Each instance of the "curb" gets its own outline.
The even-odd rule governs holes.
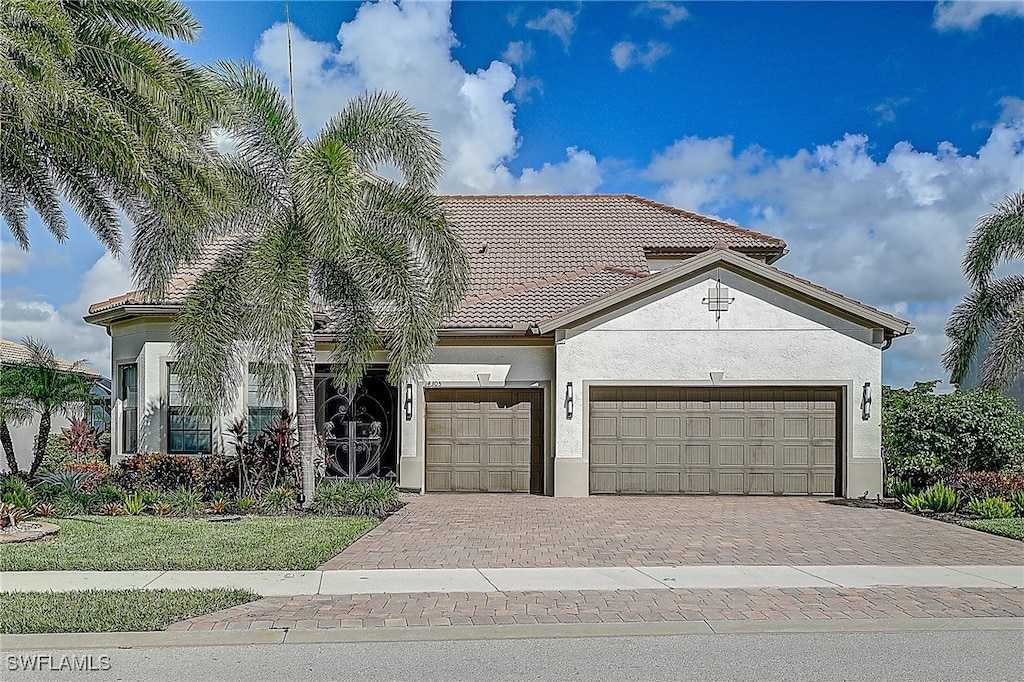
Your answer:
[[[289,644],[363,643],[378,642],[537,639],[600,637],[809,633],[827,632],[834,633],[972,631],[1016,631],[1024,633],[1024,618],[977,617],[962,618],[860,619],[808,621],[690,621],[647,623],[486,625],[482,626],[435,626],[388,628],[362,628],[327,630],[307,630],[287,629],[254,631],[188,632],[145,632],[0,635],[0,647],[3,651],[46,649],[144,648]]]

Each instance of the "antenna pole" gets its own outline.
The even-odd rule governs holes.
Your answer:
[[[284,5],[286,17],[286,27],[287,37],[288,57],[289,85],[290,102],[293,116],[296,112],[294,86],[293,61],[290,17],[288,4],[286,1]]]

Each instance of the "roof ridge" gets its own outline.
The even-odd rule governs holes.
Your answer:
[[[623,196],[629,200],[671,213],[697,220],[746,235],[777,243],[785,249],[786,243],[783,239],[731,224],[724,221],[706,216],[693,212],[632,194],[624,194]]]

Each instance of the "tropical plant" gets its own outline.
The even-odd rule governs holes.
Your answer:
[[[982,499],[973,499],[968,503],[967,508],[972,512],[986,519],[1001,518],[1012,518],[1014,515],[1014,507],[1008,502],[996,497],[989,497]]]
[[[115,478],[120,485],[131,490],[153,488],[168,491],[184,488],[198,488],[202,485],[203,467],[198,458],[181,455],[173,455],[159,453],[134,455],[119,462]]]
[[[82,486],[84,490],[89,491],[93,490],[100,486],[116,482],[112,480],[114,470],[104,461],[95,460],[93,461],[80,462],[70,461],[64,464],[61,470],[63,472],[79,474],[83,474],[89,476],[84,481]]]
[[[401,503],[397,488],[390,481],[379,480],[369,483],[361,484],[354,487],[351,493],[352,514],[362,516],[374,516],[382,518],[400,507]]]
[[[50,503],[40,503],[35,506],[34,512],[36,516],[47,518],[55,516],[57,513],[56,507]]]
[[[272,513],[284,513],[294,508],[297,503],[295,491],[288,488],[276,488],[267,492],[263,497],[261,501],[261,507],[265,510]]]
[[[29,353],[22,363],[0,367],[0,385],[4,386],[3,393],[8,397],[3,401],[16,407],[3,408],[6,417],[16,411],[23,418],[25,414],[36,414],[40,418],[32,461],[28,474],[30,478],[35,475],[46,454],[53,414],[68,414],[91,401],[89,385],[81,376],[82,361],[66,366],[61,366],[49,345],[30,337],[21,341]],[[12,449],[7,461],[13,473],[18,473],[19,469]]]
[[[119,487],[110,485],[98,486],[94,492],[96,503],[100,505],[105,505],[111,503],[122,503],[127,493],[128,492]]]
[[[922,487],[940,479],[954,480],[965,473],[975,471],[998,471],[1008,467],[1019,466],[1024,457],[1024,416],[1013,401],[993,391],[970,391],[939,395],[933,393],[937,382],[917,382],[912,389],[882,388],[882,454],[888,474],[912,482],[915,486]]]
[[[151,506],[154,515],[163,517],[170,515],[174,511],[174,507],[170,502],[164,501],[156,501]]]
[[[242,513],[247,513],[251,510],[258,504],[258,500],[255,496],[249,495],[239,496],[235,501],[235,507]]]
[[[123,508],[121,504],[116,502],[110,502],[101,505],[100,510],[103,515],[110,516],[117,516],[123,514]]]
[[[64,470],[48,474],[40,479],[40,484],[53,487],[58,495],[63,494],[76,494],[85,491],[88,483],[94,476],[93,472],[79,471],[68,471]]]
[[[973,289],[952,312],[945,330],[950,342],[943,356],[944,367],[950,372],[951,382],[959,385],[966,379],[977,356],[984,350],[984,357],[980,358],[980,384],[984,388],[1001,389],[1024,371],[1024,274],[1013,274],[997,279],[992,278],[996,266],[1004,262],[1024,259],[1024,191],[1018,191],[1004,198],[1000,203],[993,205],[994,212],[980,217],[968,242],[962,265],[965,274]]]
[[[223,514],[227,510],[228,506],[228,502],[225,500],[211,500],[209,509],[212,513],[219,514]]]
[[[236,145],[222,160],[223,174],[236,201],[234,214],[206,231],[197,231],[194,250],[208,233],[221,234],[219,257],[191,288],[173,329],[181,388],[198,411],[226,413],[241,381],[242,354],[255,367],[261,383],[284,395],[290,381],[297,381],[297,425],[304,504],[312,505],[316,442],[314,403],[314,315],[325,317],[336,343],[331,359],[339,385],[356,386],[374,349],[385,348],[390,351],[390,378],[396,382],[429,356],[439,324],[462,299],[468,260],[433,191],[444,167],[440,145],[426,118],[395,94],[367,94],[353,99],[311,140],[304,137],[294,111],[271,80],[252,65],[220,64],[217,73],[235,105],[224,125]],[[169,258],[150,249],[137,265],[142,271],[158,270]],[[372,172],[381,166],[397,170],[404,180],[397,183]]]
[[[161,247],[154,239],[168,240],[175,224],[183,224],[217,205],[216,167],[210,161],[213,145],[208,133],[220,105],[219,89],[210,75],[176,54],[162,39],[194,41],[201,27],[186,7],[175,0],[147,0],[143,2],[96,2],[77,0],[4,0],[0,23],[0,214],[18,245],[29,249],[27,208],[35,210],[43,224],[60,243],[68,238],[68,228],[61,201],[65,201],[115,256],[121,251],[120,210],[134,225],[136,250]]]
[[[229,431],[235,441],[235,451],[230,467],[237,476],[239,493],[244,494],[255,494],[260,491],[288,485],[300,486],[302,482],[295,456],[296,436],[294,417],[288,410],[282,410],[279,416],[272,419],[269,425],[252,441],[248,441],[246,420],[240,420],[232,424]]]
[[[1008,496],[1010,502],[1014,509],[1016,516],[1024,517],[1024,490],[1019,490],[1019,491],[1012,493]]]
[[[125,493],[123,497],[122,507],[125,514],[132,516],[137,516],[143,513],[147,505],[147,503],[141,491],[137,491],[131,494]]]
[[[348,513],[351,508],[352,491],[356,485],[353,481],[329,481],[323,482],[317,486],[314,496],[313,510],[321,514],[329,514]]]
[[[197,491],[182,487],[172,492],[167,496],[167,500],[175,512],[182,515],[191,516],[197,515],[203,510],[202,495]]]
[[[30,511],[7,502],[0,502],[0,528],[5,528],[11,526],[15,526],[26,520],[30,517]]]
[[[56,501],[56,506],[60,516],[70,516],[91,514],[96,505],[96,499],[94,494],[85,492],[61,494]]]
[[[912,511],[917,512],[927,511],[936,512],[949,512],[956,511],[963,503],[963,497],[959,492],[948,487],[940,482],[919,493],[906,496],[903,501],[904,505]]]
[[[12,488],[0,494],[0,499],[4,502],[26,510],[31,512],[34,508],[34,504],[31,493],[27,488]]]
[[[885,488],[888,496],[902,502],[908,496],[918,491],[912,482],[892,476],[887,476],[885,482]]]
[[[967,473],[952,479],[951,486],[960,490],[966,497],[973,498],[997,497],[1008,500],[1015,493],[1024,491],[1024,474],[1008,472],[1000,472],[981,471]]]
[[[106,460],[102,445],[102,431],[83,418],[75,417],[71,419],[70,427],[61,429],[61,437],[67,444],[71,461],[78,462],[89,462]]]

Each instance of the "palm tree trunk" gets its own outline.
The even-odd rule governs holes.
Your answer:
[[[11,434],[6,420],[0,420],[0,443],[4,450],[8,466],[11,474],[18,474],[20,471],[16,457]]]
[[[297,426],[299,442],[299,458],[301,471],[302,499],[303,507],[308,508],[312,506],[315,489],[315,459],[317,439],[315,416],[315,343],[311,321],[310,326],[298,333],[296,349],[296,370],[298,374],[296,390]]]
[[[49,408],[44,408],[40,414],[40,422],[36,440],[33,459],[29,473],[30,478],[34,477],[46,454],[48,441],[51,429],[51,414]]]

